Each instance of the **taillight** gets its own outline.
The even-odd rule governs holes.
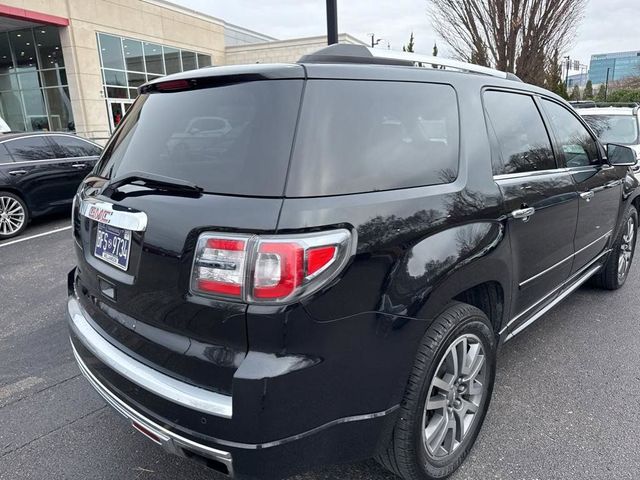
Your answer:
[[[233,298],[250,303],[284,303],[293,301],[318,290],[335,278],[351,257],[353,245],[351,233],[346,228],[320,233],[293,235],[252,236],[203,233],[198,240],[191,281],[192,293],[207,296]]]

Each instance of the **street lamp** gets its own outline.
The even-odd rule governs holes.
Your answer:
[[[338,36],[337,13],[337,0],[326,0],[327,31],[327,39],[328,45],[330,45],[338,43]]]
[[[375,33],[366,34],[371,37],[371,47],[373,48],[381,42],[383,40],[380,38],[375,39]]]

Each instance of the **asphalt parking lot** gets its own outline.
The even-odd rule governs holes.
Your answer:
[[[635,266],[624,289],[611,293],[584,287],[504,347],[500,355],[494,398],[483,430],[470,457],[453,479],[635,479],[640,471],[640,437],[637,433],[640,407],[640,321],[638,312],[639,268]],[[48,218],[33,225],[16,241],[0,242],[0,479],[197,479],[222,478],[198,464],[166,455],[106,406],[80,374],[71,356],[65,320],[66,274],[75,264],[67,214]],[[351,465],[330,467],[297,476],[294,480],[353,479],[390,480],[394,479],[372,460]]]

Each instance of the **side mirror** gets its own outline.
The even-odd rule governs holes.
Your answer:
[[[610,165],[617,166],[634,166],[637,162],[636,154],[634,150],[627,146],[610,143],[606,145],[607,155],[607,160]]]

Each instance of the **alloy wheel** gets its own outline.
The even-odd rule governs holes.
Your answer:
[[[626,277],[630,268],[633,253],[634,241],[636,231],[634,218],[629,216],[622,239],[622,240],[618,262],[618,279],[621,283]]]
[[[486,365],[484,348],[479,338],[472,334],[464,334],[456,339],[446,351],[436,370],[427,394],[422,424],[422,440],[427,453],[433,458],[443,458],[453,453],[462,443],[470,431],[476,417],[480,412],[481,403],[485,394],[487,379]]]
[[[6,196],[0,196],[0,235],[11,235],[19,231],[23,227],[26,216],[25,210],[19,201],[14,198]]]

